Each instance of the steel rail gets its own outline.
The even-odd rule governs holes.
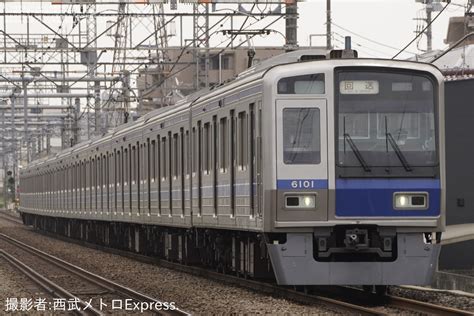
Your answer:
[[[162,267],[210,279],[216,281],[239,286],[260,293],[264,293],[288,299],[306,304],[312,304],[317,303],[333,309],[342,310],[352,314],[367,315],[388,315],[371,307],[367,307],[352,303],[319,295],[310,294],[279,286],[275,284],[247,279],[243,279],[235,276],[220,273],[199,267],[180,264],[162,259],[150,257],[121,250],[107,247],[50,233],[43,231],[38,231],[42,234],[48,236],[67,242],[71,242],[82,246],[125,257],[142,262],[158,265]],[[367,304],[365,305],[371,305],[375,302],[381,302],[380,308],[383,306],[435,315],[474,315],[474,313],[449,307],[398,297],[388,295],[384,296],[373,294],[369,294],[361,290],[347,287],[338,287],[337,293],[344,296],[349,296]]]
[[[154,264],[177,271],[199,276],[226,283],[240,286],[261,293],[265,293],[285,298],[306,304],[311,303],[316,303],[353,313],[364,315],[387,315],[382,312],[374,309],[319,295],[312,295],[286,288],[273,284],[240,278],[208,270],[203,268],[185,265],[169,261],[162,259],[154,258],[117,249],[102,246],[79,240],[57,235],[47,232],[41,231],[42,234],[62,240],[106,252],[122,256],[142,262]],[[474,315],[474,314],[469,312],[452,308],[411,300],[415,302],[411,306],[407,306],[408,303],[402,306],[399,302],[406,301],[402,298],[390,296],[392,300],[388,302],[386,300],[382,302],[381,306],[393,307],[401,309],[426,313],[429,306],[430,310],[430,314],[441,315]],[[349,295],[345,292],[345,296],[354,296],[370,305],[375,302],[379,302],[387,297],[373,294],[371,295],[363,291],[351,288],[341,287],[345,291],[350,291]]]
[[[141,302],[156,302],[161,303],[160,301],[114,282],[76,266],[61,259],[46,253],[34,247],[28,245],[22,242],[4,234],[0,234],[0,238],[14,245],[23,250],[35,255],[40,258],[54,265],[90,282],[111,292],[115,292]],[[163,315],[190,315],[190,314],[179,309],[163,311],[158,311],[158,314]]]
[[[23,225],[23,223],[20,219],[20,218],[15,217],[9,214],[7,214],[2,211],[0,211],[0,218],[8,221],[13,222],[17,224]]]
[[[472,316],[474,313],[454,308],[439,305],[420,301],[402,297],[388,295],[387,297],[386,297],[388,301],[387,305],[394,307],[412,311],[417,312],[423,313],[431,315],[442,315],[446,316],[455,315],[468,315]]]
[[[322,305],[331,310],[344,311],[350,314],[363,315],[388,315],[374,309],[318,295],[313,295],[280,286],[270,283],[241,278],[234,276],[213,271],[204,268],[172,262],[162,259],[150,257],[121,250],[102,246],[95,244],[58,235],[43,231],[37,231],[46,236],[105,252],[125,257],[145,263],[153,264],[176,271],[182,272],[196,276],[203,277],[214,281],[237,286],[259,293],[263,293],[305,304],[317,304]]]
[[[376,303],[385,306],[401,310],[431,315],[444,315],[448,316],[455,315],[474,315],[474,313],[467,311],[426,302],[416,300],[399,296],[389,295],[390,294],[384,295],[369,293],[357,288],[340,286],[331,289],[340,295],[344,295],[350,297],[354,300],[366,302],[370,304]]]
[[[76,296],[71,293],[57,284],[53,282],[47,278],[43,276],[4,250],[0,248],[0,255],[14,267],[20,271],[29,278],[35,283],[41,287],[54,297],[58,297],[68,299],[77,299],[80,306],[81,306],[82,310],[77,310],[72,312],[81,315],[103,315],[103,313],[92,307],[87,304]]]

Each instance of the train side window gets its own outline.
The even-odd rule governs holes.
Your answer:
[[[149,148],[149,165],[151,176],[150,174],[151,180],[150,178],[151,183],[154,183],[156,178],[156,140],[152,140],[151,143],[151,148]]]
[[[143,170],[144,166],[143,161],[143,144],[141,144],[137,142],[136,149],[136,162],[137,166],[136,171],[136,183],[137,183],[139,187],[143,179]]]
[[[101,186],[102,178],[102,166],[101,164],[102,160],[99,156],[95,162],[95,168],[93,168],[95,174],[94,175],[95,180],[94,185],[98,190]],[[93,162],[94,164],[94,161]]]
[[[146,152],[145,158],[146,160],[146,169],[147,171],[145,179],[146,179],[147,183],[150,183],[153,177],[152,172],[152,167],[151,162],[152,152],[151,141],[148,137],[147,140],[147,142],[145,146],[146,148],[145,152]]]
[[[95,162],[93,159],[92,163],[93,167],[92,166],[93,180],[92,186],[94,187],[95,203],[95,208],[99,207],[98,206],[98,199],[99,195],[98,191],[100,187],[100,184],[102,175],[102,171],[100,167],[101,159],[100,157],[95,160]]]
[[[92,200],[92,184],[93,186],[92,180],[94,175],[94,171],[92,167],[93,167],[91,158],[90,157],[89,164],[89,185],[90,189],[89,194],[89,210],[92,211],[92,205],[93,207]]]
[[[176,133],[174,134],[173,135],[173,148],[171,161],[173,176],[174,180],[175,179],[178,177],[179,167],[179,148],[178,150],[179,145],[178,134]]]
[[[161,150],[162,154],[160,161],[161,159],[161,169],[162,181],[166,180],[167,176],[167,153],[167,141],[166,137],[162,137],[162,146]]]
[[[161,139],[160,135],[157,135],[156,142],[156,152],[154,151],[155,154],[158,159],[157,160],[153,159],[153,165],[154,163],[156,174],[155,172],[155,177],[157,184],[157,196],[158,210],[158,214],[161,214],[161,181],[160,183],[161,175],[161,167],[160,169],[161,163],[161,147],[160,145]]]
[[[246,170],[248,161],[248,122],[247,113],[244,111],[238,113],[238,128],[237,151],[237,164],[240,170]]]
[[[289,77],[280,79],[277,86],[278,94],[325,94],[325,75],[321,73],[318,74],[313,74],[297,76]]]
[[[198,142],[196,130],[196,127],[193,127],[192,130],[192,171],[193,177],[197,170],[198,158],[197,153],[198,155]]]
[[[204,124],[204,131],[203,135],[204,139],[203,146],[203,164],[204,162],[203,170],[205,174],[209,174],[210,170],[211,161],[211,137],[210,124],[209,122]]]
[[[185,133],[185,137],[183,149],[183,159],[184,165],[183,163],[184,170],[183,174],[184,174],[187,176],[189,176],[190,172],[189,168],[190,166],[190,160],[191,158],[189,154],[190,146],[190,134],[188,130]]]
[[[110,168],[111,168],[110,163],[112,159],[110,158],[113,157],[113,154],[111,154],[107,153],[107,171],[106,169],[107,175],[106,181],[107,195],[107,211],[109,211],[111,202],[110,201],[110,184],[113,182],[111,178],[112,174]]]
[[[137,157],[137,149],[134,145],[132,148],[132,153],[131,170],[132,174],[131,175],[131,184],[134,185],[136,184],[137,176],[137,167],[139,163],[138,164]]]
[[[118,153],[115,148],[114,150],[114,154],[113,155],[114,159],[113,177],[113,181],[112,181],[114,189],[114,198],[113,207],[114,211],[116,211],[118,207],[117,202],[118,198],[117,200],[118,188],[117,190],[118,184],[118,174],[119,170],[118,159]]]
[[[184,159],[183,155],[184,137],[184,132],[183,128],[181,128],[178,140],[178,154],[177,165],[178,163],[177,171],[177,175],[178,177],[182,177],[184,172],[183,163]]]
[[[220,119],[220,138],[219,136],[220,144],[220,152],[219,159],[220,163],[219,164],[220,170],[223,174],[227,172],[228,162],[228,130],[227,117],[225,117]]]
[[[128,167],[128,173],[127,177],[128,181],[128,206],[130,213],[132,209],[132,203],[133,199],[132,192],[133,179],[134,173],[133,175],[134,167],[134,147],[132,148],[131,144],[129,144],[128,149],[128,164],[127,169]]]
[[[196,154],[195,159],[196,157],[196,171],[199,175],[199,179],[200,179],[202,175],[203,161],[202,163],[203,155],[202,157],[203,141],[202,136],[203,131],[202,128],[201,121],[198,122],[197,133],[197,143]],[[199,182],[199,186],[201,185]]]
[[[128,174],[129,176],[128,168],[129,164],[128,163],[129,158],[128,153],[128,148],[125,148],[124,151],[124,158],[123,156],[124,161],[123,162],[124,168],[123,172],[124,171],[123,175],[124,181],[124,186],[127,186],[128,184]]]
[[[140,194],[141,187],[140,189],[140,184],[142,172],[141,168],[143,167],[141,159],[142,155],[142,150],[143,146],[141,146],[138,141],[136,144],[135,165],[135,182],[137,185],[137,205],[138,211],[141,207]]]
[[[287,108],[283,110],[283,160],[285,164],[319,164],[321,160],[320,149],[320,110],[316,108]]]
[[[116,157],[117,163],[117,186],[121,186],[122,184],[122,178],[123,166],[121,154],[121,151],[117,151]]]
[[[167,162],[166,166],[167,168],[166,173],[167,171],[167,177],[170,181],[170,188],[171,186],[172,173],[173,171],[171,165],[172,155],[173,151],[172,142],[173,139],[172,134],[171,132],[168,132],[168,144],[166,160]]]
[[[93,159],[91,158],[90,157],[87,163],[87,187],[89,188],[90,192],[92,192],[93,180],[94,173],[93,168]]]
[[[103,156],[103,169],[104,167],[103,174],[103,178],[102,187],[105,188],[108,186],[108,177],[109,173],[108,170],[109,166],[108,164],[109,156],[107,152],[106,155]]]

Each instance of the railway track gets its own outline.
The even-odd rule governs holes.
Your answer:
[[[101,246],[41,231],[42,234],[49,236],[68,242],[72,242],[84,246],[102,251],[127,257],[141,262],[157,264],[163,267],[203,277],[249,289],[255,291],[284,298],[305,304],[316,304],[323,305],[330,309],[352,314],[365,315],[387,315],[389,314],[380,309],[386,307],[398,310],[419,313],[427,315],[474,315],[470,312],[448,307],[390,295],[383,296],[372,294],[356,289],[351,288],[339,287],[339,298],[332,298],[330,294],[321,291],[315,292],[311,290],[305,291],[298,291],[292,288],[283,287],[275,284],[240,278],[232,275],[224,274],[198,267],[190,266],[120,250]],[[0,234],[0,238],[4,238],[2,234]]]
[[[392,296],[388,295],[390,296],[386,296],[387,304],[393,307],[416,312],[429,315],[446,315],[444,316],[453,315],[474,315],[474,313],[444,306],[429,303],[396,296]]]
[[[19,217],[12,216],[12,215],[5,212],[5,210],[0,210],[0,218],[8,221],[13,223],[23,225],[23,223]]]
[[[355,301],[362,302],[367,305],[371,305],[375,304],[392,308],[399,310],[417,313],[425,315],[443,315],[448,316],[461,315],[474,315],[474,313],[454,308],[449,307],[416,300],[398,296],[388,295],[378,295],[350,287],[337,287],[331,291],[342,297],[350,298],[351,301]]]
[[[357,289],[344,287],[339,287],[339,298],[327,297],[331,295],[331,291],[319,291],[314,294],[310,294],[311,288],[307,291],[300,291],[290,288],[279,286],[275,284],[240,278],[229,274],[224,274],[198,267],[185,265],[160,259],[102,246],[41,231],[42,234],[58,239],[106,252],[122,256],[145,263],[156,264],[169,269],[207,278],[217,281],[238,286],[259,292],[284,298],[305,304],[316,304],[323,305],[330,309],[343,312],[347,314],[368,315],[390,315],[390,312],[384,312],[382,308],[386,307],[400,311],[412,312],[427,315],[474,315],[474,313],[458,309],[390,295],[382,296],[365,292]]]
[[[66,299],[76,299],[81,310],[74,311],[78,314],[85,315],[104,315],[103,311],[90,306],[90,300],[88,305],[84,297],[91,297],[95,298],[100,297],[100,301],[101,307],[103,302],[110,307],[111,299],[118,301],[118,298],[125,306],[125,300],[130,300],[131,308],[146,306],[145,313],[157,315],[189,315],[188,313],[177,309],[171,310],[169,303],[161,302],[148,296],[104,278],[42,251],[10,237],[4,234],[0,234],[0,239],[6,242],[15,248],[21,250],[23,254],[16,257],[4,250],[0,250],[0,255],[54,297],[58,297]],[[47,263],[49,267],[55,267],[54,277],[61,280],[66,283],[68,288],[73,284],[79,285],[74,289],[67,289],[53,281],[24,263],[25,259],[25,255],[35,257],[33,262],[40,264],[37,259]],[[157,306],[162,306],[163,310],[150,309],[150,305]],[[131,311],[123,309],[122,313]],[[22,262],[17,258],[22,256]],[[148,304],[142,306],[142,302]]]
[[[0,248],[0,256],[2,257],[13,266],[24,274],[29,278],[35,283],[48,292],[52,297],[63,298],[69,300],[75,300],[77,297],[56,283],[50,280],[34,270],[4,250]],[[82,299],[77,299],[77,306],[82,310],[76,310],[75,313],[81,315],[103,315],[100,311],[92,307],[88,307],[88,305]]]

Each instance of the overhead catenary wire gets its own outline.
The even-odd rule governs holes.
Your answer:
[[[357,46],[359,47],[366,48],[382,55],[388,55],[388,53],[384,52],[381,51],[364,45],[359,42],[355,41],[352,40],[352,44]],[[332,33],[335,35],[339,36],[341,39],[345,39],[345,36],[342,35],[337,32],[333,31]],[[365,50],[360,50],[362,51],[373,57],[380,57],[373,54],[368,52]],[[345,45],[345,42],[334,37],[333,38],[333,39]]]
[[[186,51],[186,48],[189,48],[198,39],[193,39],[192,41],[182,48],[180,53],[174,63],[172,64],[169,75],[161,81],[147,88],[149,90],[159,86],[166,80],[171,77],[185,70],[195,64],[190,64],[174,72],[172,72],[177,65],[178,65],[179,61]],[[212,29],[220,24],[223,20],[228,18],[228,16],[224,16],[211,26],[209,29]],[[77,119],[78,122],[84,116],[88,108],[96,110],[88,105],[81,112],[81,115]],[[109,93],[111,93],[118,82],[121,82],[118,80],[111,83],[108,89]],[[134,72],[142,66],[148,65],[148,62],[143,62],[130,71]],[[103,108],[107,107],[111,100],[109,99],[100,107]],[[242,25],[240,31],[245,24],[249,17],[247,16],[245,20]],[[231,45],[229,44],[234,40],[236,36],[232,36],[231,42],[226,46],[226,48]],[[214,31],[211,35],[215,33],[219,31]],[[222,49],[217,55],[222,53]],[[95,66],[99,67],[100,65]]]
[[[374,40],[360,34],[354,32],[337,24],[333,22],[330,24],[344,31],[354,35],[368,41],[378,45],[398,51],[399,49],[399,48],[388,45]],[[416,55],[416,53],[407,51],[408,53]]]
[[[396,54],[390,59],[394,59],[397,57],[404,51],[424,33],[437,19],[446,9],[450,4],[452,2],[448,2],[438,14],[432,19],[430,23],[427,24],[423,30],[416,35],[411,41]]]
[[[195,64],[189,63],[189,64],[173,72],[170,71],[170,74],[165,78],[149,87],[148,90],[161,85],[166,80],[176,75],[194,65]],[[233,35],[228,44],[218,52],[210,57],[211,58],[217,56],[227,50],[230,45],[237,35]],[[280,20],[284,16],[281,16],[276,19],[268,24],[263,28],[267,29],[268,28]],[[77,122],[85,115],[87,108],[80,112],[82,114],[77,118]],[[114,81],[109,88],[109,92],[113,90],[111,89],[120,81]],[[104,103],[101,107],[102,108],[106,107],[111,101],[111,98]],[[148,63],[144,63],[137,66],[132,72],[144,65]],[[243,45],[245,41],[233,47],[237,48]],[[245,22],[241,25],[240,31],[244,29]],[[248,38],[251,39],[257,35],[256,33]],[[176,66],[178,61],[176,60],[175,65]],[[93,109],[92,106],[88,108]],[[174,67],[171,68],[174,69]]]

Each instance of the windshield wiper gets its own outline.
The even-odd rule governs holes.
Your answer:
[[[351,137],[348,133],[344,133],[344,140],[348,142],[354,154],[360,163],[364,170],[364,171],[369,172],[371,171],[371,168],[370,168],[361,154],[360,151],[356,145],[353,141]]]
[[[413,171],[407,160],[405,156],[398,145],[393,137],[390,132],[386,132],[386,137],[394,150],[398,158],[407,172]]]

